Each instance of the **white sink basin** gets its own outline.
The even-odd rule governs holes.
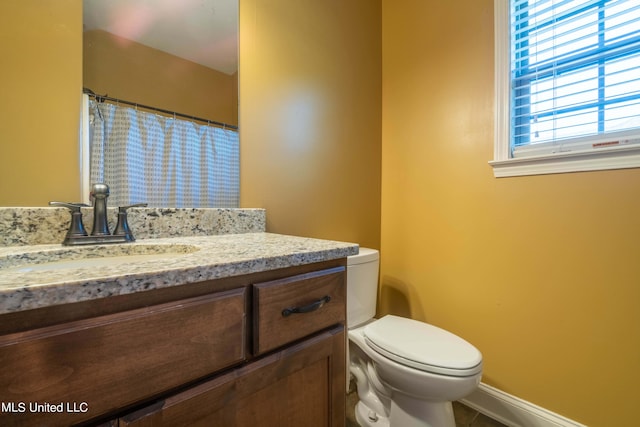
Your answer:
[[[138,245],[124,244],[120,245],[104,245],[60,248],[56,249],[21,253],[0,257],[0,272],[7,273],[19,273],[42,272],[69,269],[94,268],[127,264],[136,264],[144,262],[172,259],[185,256],[198,250],[197,246],[189,245],[157,244]]]

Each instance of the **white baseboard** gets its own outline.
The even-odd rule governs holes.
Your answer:
[[[460,402],[510,427],[587,427],[583,425],[516,397],[508,394],[488,385],[481,383],[477,390]]]

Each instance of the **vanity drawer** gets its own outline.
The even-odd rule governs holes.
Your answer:
[[[301,338],[328,327],[345,321],[345,299],[346,273],[344,267],[336,267],[328,269],[261,283],[253,284],[253,322],[254,326],[253,337],[253,350],[255,354],[260,354]]]
[[[0,392],[2,401],[74,404],[87,411],[52,413],[0,413],[0,425],[62,425],[93,418],[110,412],[208,375],[223,368],[239,363],[245,359],[246,312],[246,289],[241,288],[172,302],[8,335],[0,336]]]

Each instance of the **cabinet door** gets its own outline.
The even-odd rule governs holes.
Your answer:
[[[173,302],[4,336],[0,336],[0,401],[23,403],[25,408],[16,405],[17,411],[0,411],[0,425],[25,426],[63,426],[101,416],[142,400],[151,398],[188,382],[197,380],[226,367],[242,362],[245,357],[245,315],[246,305],[245,288],[233,290]],[[29,406],[37,403],[57,405],[53,410],[34,410]]]
[[[202,384],[124,417],[119,421],[122,427],[170,426],[209,427],[343,427],[345,422],[345,337],[343,325],[331,329]]]

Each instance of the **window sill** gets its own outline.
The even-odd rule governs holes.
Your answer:
[[[488,163],[493,167],[495,178],[507,177],[576,172],[619,169],[634,168],[640,167],[640,146],[632,147],[616,147],[594,151],[593,150],[568,152],[491,161]]]

